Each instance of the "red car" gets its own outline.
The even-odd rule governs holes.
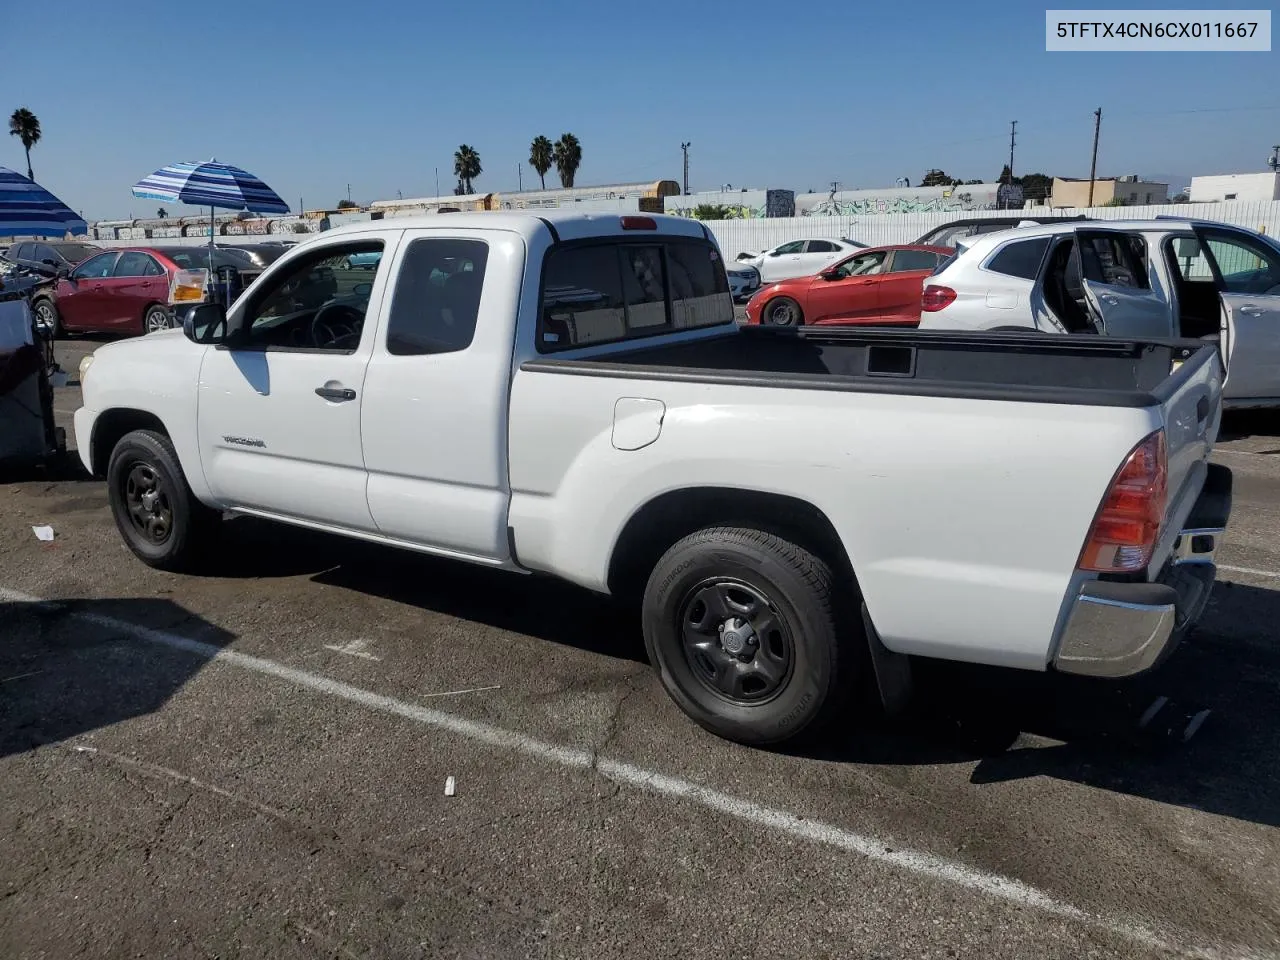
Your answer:
[[[83,261],[58,280],[53,296],[33,300],[32,308],[42,332],[56,336],[63,332],[99,332],[131,335],[152,332],[175,325],[171,299],[175,274],[180,270],[208,268],[209,248],[201,246],[124,248],[105,251]],[[237,273],[236,287],[243,290],[262,270],[224,251],[213,252],[213,270],[225,265],[233,267]]]
[[[816,275],[789,279],[763,287],[746,305],[747,323],[783,326],[857,324],[919,325],[923,284],[939,263],[952,255],[952,248],[915,245],[893,245],[865,249],[833,264]]]

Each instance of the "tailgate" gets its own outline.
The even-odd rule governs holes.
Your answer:
[[[1170,380],[1159,393],[1168,395],[1162,397],[1161,412],[1166,434],[1169,505],[1158,544],[1149,569],[1159,571],[1167,560],[1205,482],[1210,452],[1217,437],[1221,418],[1221,399],[1224,374],[1220,356],[1216,348],[1201,347],[1186,361],[1174,360]]]

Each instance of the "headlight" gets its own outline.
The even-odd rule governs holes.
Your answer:
[[[80,362],[78,369],[78,378],[81,386],[83,386],[87,372],[94,359],[94,354],[91,353],[85,356]]]

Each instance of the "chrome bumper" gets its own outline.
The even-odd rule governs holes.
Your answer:
[[[1231,473],[1227,468],[1211,464],[1202,492],[1176,543],[1172,559],[1156,582],[1091,581],[1083,585],[1073,604],[1053,661],[1054,668],[1070,674],[1116,678],[1136,674],[1155,667],[1170,655],[1204,611],[1216,576],[1215,555],[1225,531],[1231,507]]]

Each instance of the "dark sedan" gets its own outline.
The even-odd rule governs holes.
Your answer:
[[[69,270],[77,264],[102,251],[100,247],[89,243],[76,241],[25,241],[15,243],[5,254],[6,260],[46,276],[55,276],[59,270]]]

